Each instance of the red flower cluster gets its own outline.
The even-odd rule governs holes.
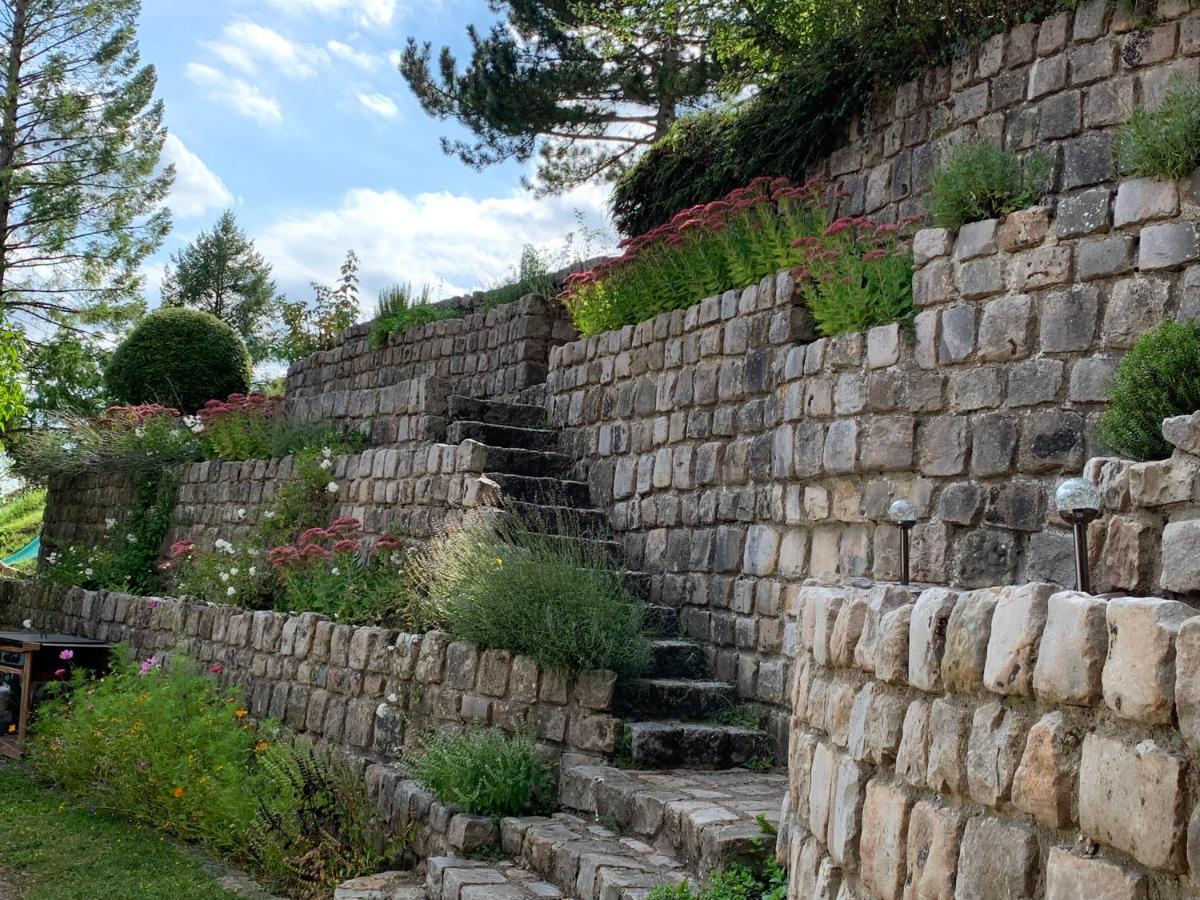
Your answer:
[[[167,572],[172,570],[181,559],[190,559],[196,548],[196,544],[194,541],[185,539],[176,542],[171,545],[169,553],[169,559],[159,563],[156,567],[159,572]]]
[[[399,549],[404,546],[391,534],[384,535],[368,548],[364,544],[360,521],[351,517],[340,517],[325,528],[309,528],[300,535],[296,545],[284,545],[273,548],[268,552],[269,563],[275,569],[285,568],[296,563],[306,563],[315,559],[328,560],[335,554],[353,553],[358,555],[365,549],[370,556],[382,550]]]
[[[134,428],[153,418],[161,416],[176,418],[180,417],[180,411],[172,407],[149,403],[145,403],[137,405],[117,405],[109,407],[94,421],[98,427],[114,430]]]
[[[813,178],[798,186],[783,177],[772,178],[761,176],[719,200],[688,208],[677,213],[667,222],[638,237],[625,239],[618,246],[625,252],[620,256],[606,259],[590,270],[567,276],[564,294],[568,296],[577,288],[593,284],[665,246],[679,246],[694,236],[720,234],[736,226],[760,228],[769,220],[804,207],[821,207],[828,198],[844,197],[844,192],[830,192],[823,179]]]
[[[261,392],[252,392],[248,394],[233,393],[224,401],[214,399],[208,401],[197,413],[205,426],[225,418],[239,415],[256,418],[269,419],[281,414],[283,410],[283,400],[279,397],[271,397]]]

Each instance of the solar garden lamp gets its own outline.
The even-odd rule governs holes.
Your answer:
[[[1080,476],[1063,482],[1056,490],[1055,501],[1059,516],[1072,525],[1074,537],[1076,588],[1083,593],[1091,593],[1087,537],[1088,525],[1100,516],[1100,494],[1095,485]]]
[[[910,541],[911,531],[917,521],[917,506],[909,499],[897,499],[890,506],[888,512],[889,519],[900,529],[901,537],[901,572],[900,583],[906,586],[910,584]]]

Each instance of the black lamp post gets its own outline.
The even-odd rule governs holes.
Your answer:
[[[1083,478],[1077,477],[1063,482],[1056,490],[1055,501],[1060,516],[1073,526],[1077,591],[1091,594],[1090,573],[1088,555],[1087,532],[1088,525],[1100,516],[1100,499],[1099,492],[1095,485]]]
[[[888,513],[889,519],[900,529],[901,537],[901,570],[900,583],[906,586],[910,584],[910,534],[917,521],[917,508],[911,500],[905,499],[897,499],[890,505]]]

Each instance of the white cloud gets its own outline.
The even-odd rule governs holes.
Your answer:
[[[258,73],[260,63],[268,62],[288,77],[304,79],[315,77],[318,68],[312,63],[322,61],[326,54],[321,48],[307,47],[292,41],[272,29],[249,21],[241,20],[226,25],[219,41],[207,42],[203,44],[228,64],[247,74],[253,75]]]
[[[331,56],[345,61],[365,71],[376,71],[383,61],[381,57],[368,52],[359,50],[350,45],[343,42],[331,39],[326,43],[325,48]]]
[[[576,228],[575,211],[581,209],[590,228],[603,223],[607,188],[585,186],[561,197],[539,199],[519,190],[508,196],[480,199],[443,192],[406,196],[396,192],[359,188],[348,191],[335,209],[301,210],[279,220],[255,235],[256,245],[274,267],[275,276],[284,287],[302,297],[308,281],[332,282],[347,249],[354,248],[362,262],[361,280],[365,316],[370,314],[378,288],[393,282],[428,284],[436,296],[449,297],[483,286],[507,274],[517,262],[525,243],[544,248],[561,247],[564,237]],[[593,254],[606,248],[592,247]]]
[[[192,62],[186,66],[186,76],[194,83],[206,89],[210,97],[231,107],[236,111],[263,124],[282,122],[282,111],[278,102],[262,93],[256,86],[240,79],[229,76],[209,66]]]
[[[288,12],[304,14],[314,12],[326,15],[340,15],[349,14],[357,22],[365,27],[376,26],[390,26],[394,20],[397,7],[397,0],[268,0],[273,5]]]
[[[163,150],[163,163],[175,165],[176,177],[167,202],[176,218],[188,218],[201,215],[209,210],[228,207],[235,199],[220,177],[210,170],[204,162],[187,148],[180,139],[173,134],[167,134]]]
[[[359,93],[358,98],[359,102],[367,111],[387,119],[394,119],[398,115],[399,110],[395,102],[385,94],[379,93]]]

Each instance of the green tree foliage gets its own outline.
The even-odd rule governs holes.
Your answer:
[[[439,119],[455,119],[473,133],[474,141],[443,139],[443,150],[477,168],[512,159],[522,162],[539,155],[538,188],[553,193],[593,179],[614,180],[646,146],[665,135],[681,111],[712,99],[722,73],[713,52],[712,27],[738,6],[725,0],[640,0],[636,2],[557,0],[489,0],[490,9],[504,18],[485,34],[470,26],[471,57],[462,71],[449,47],[442,49],[435,66],[429,44],[410,39],[399,68],[425,111]]]
[[[251,361],[245,346],[230,326],[208,313],[186,309],[161,309],[144,318],[115,350],[104,372],[105,386],[114,399],[133,404],[152,402],[173,406],[185,413],[193,413],[209,400],[224,398],[233,393],[247,391],[251,375]]]
[[[153,66],[140,66],[136,37],[140,0],[1,0],[0,5],[0,69],[4,74],[0,109],[0,319],[38,319],[54,323],[79,316],[89,322],[123,319],[141,310],[139,263],[160,244],[169,227],[169,211],[161,206],[174,176],[171,167],[156,172],[165,135],[162,102],[152,100],[157,78]]]
[[[103,384],[103,368],[110,352],[85,333],[61,327],[49,340],[28,346],[25,363],[29,389],[27,419],[34,425],[44,424],[50,419],[63,416],[95,416],[106,406]]]
[[[291,362],[317,351],[330,348],[338,334],[355,323],[359,312],[359,260],[354,251],[349,249],[340,270],[339,278],[334,286],[316,283],[311,284],[314,295],[313,301],[286,301],[281,304],[283,329],[276,346],[277,357]]]
[[[163,304],[173,307],[188,307],[210,313],[230,325],[242,339],[255,362],[268,358],[272,350],[271,324],[276,314],[278,301],[270,266],[239,227],[232,211],[226,210],[211,230],[202,232],[191,244],[171,256],[172,265],[165,274],[162,292]]]
[[[749,0],[718,29],[718,50],[726,71],[742,82],[758,82],[760,90],[734,104],[681,119],[620,178],[612,200],[613,221],[624,234],[641,234],[668,220],[678,210],[714,200],[760,176],[782,176],[803,182],[808,167],[840,144],[852,119],[866,110],[874,93],[903,83],[988,35],[1076,4],[1076,0],[867,0],[850,5],[842,0]]]
[[[1109,384],[1109,403],[1100,420],[1097,432],[1101,444],[1110,451],[1139,460],[1163,459],[1171,455],[1173,449],[1162,435],[1162,421],[1167,418],[1200,411],[1200,326],[1166,320],[1140,337],[1135,345],[1122,359]]]
[[[20,335],[14,329],[6,328],[0,320],[0,449],[3,449],[5,432],[11,429],[25,413],[25,392],[20,379],[22,367],[22,351],[23,343]]]

